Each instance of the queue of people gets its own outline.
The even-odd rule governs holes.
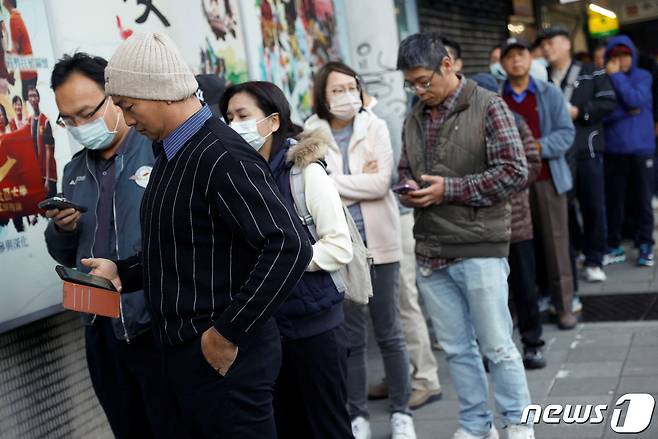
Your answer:
[[[416,439],[413,411],[441,398],[442,390],[428,330],[432,331],[446,355],[449,375],[459,400],[459,426],[454,439],[497,439],[500,435],[488,403],[489,375],[503,431],[509,439],[534,439],[533,422],[522,423],[522,412],[531,401],[525,369],[544,368],[541,302],[551,302],[562,330],[576,327],[580,254],[585,281],[605,282],[604,264],[625,258],[621,232],[626,219],[635,223],[638,266],[652,266],[653,127],[650,76],[636,66],[636,49],[627,37],[612,38],[606,47],[606,71],[573,60],[568,32],[552,27],[536,43],[546,63],[534,60],[529,43],[513,37],[492,50],[492,71],[466,77],[459,43],[431,32],[412,35],[400,43],[397,64],[408,92],[417,97],[404,122],[403,132],[392,135],[357,71],[341,62],[329,62],[316,72],[313,87],[313,115],[301,126],[294,125],[285,95],[276,85],[257,80],[227,87],[219,102],[220,119],[197,96],[198,83],[175,44],[162,33],[137,33],[123,42],[109,61],[82,52],[65,56],[55,65],[51,81],[60,114],[57,121],[84,147],[63,170],[64,196],[89,211],[49,209],[46,237],[49,252],[59,263],[110,279],[121,294],[121,318],[84,316],[87,359],[94,389],[116,437],[201,438],[371,438],[368,399],[388,398],[392,439]],[[367,362],[369,321],[384,364],[384,382],[369,382]],[[349,281],[356,262],[368,266],[367,287]],[[524,350],[520,352],[513,341],[515,320]],[[355,299],[355,289],[373,291],[364,301]],[[544,80],[532,71],[546,64]]]

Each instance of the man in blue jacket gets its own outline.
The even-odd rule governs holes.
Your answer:
[[[131,255],[141,247],[139,209],[154,161],[153,151],[149,140],[126,125],[121,111],[104,91],[104,70],[108,61],[82,53],[77,53],[65,56],[54,66],[51,81],[60,113],[57,120],[58,125],[65,127],[72,137],[85,147],[65,167],[62,181],[64,196],[75,203],[87,207],[89,211],[81,213],[74,209],[48,210],[45,214],[52,219],[45,232],[48,251],[60,264],[87,272],[88,268],[81,265],[81,258],[96,257],[118,258]],[[151,318],[147,310],[143,292],[121,296],[121,317],[116,319],[84,314],[87,362],[93,387],[116,438],[179,437],[173,402],[163,391],[161,376],[161,355],[151,330]]]
[[[572,311],[573,283],[569,252],[569,237],[567,213],[567,193],[572,187],[572,176],[565,156],[574,141],[575,131],[564,97],[559,89],[553,85],[530,77],[531,58],[528,43],[520,39],[510,38],[503,43],[501,50],[501,62],[508,78],[503,85],[503,98],[511,110],[521,115],[529,126],[539,145],[542,167],[536,181],[530,188],[530,200],[535,238],[535,249],[537,257],[537,281],[540,291],[551,292],[558,314],[558,326],[562,329],[572,329],[578,323]]]
[[[652,251],[653,242],[652,235],[654,222],[651,202],[653,191],[653,157],[655,149],[655,143],[652,107],[652,78],[650,72],[637,67],[637,51],[632,41],[625,34],[610,39],[606,51],[606,69],[617,96],[617,107],[605,121],[605,133],[607,141],[606,155],[604,160],[606,193],[609,257],[612,262],[620,262],[625,260],[625,253],[620,244],[627,194],[636,194],[627,201],[637,204],[629,210],[636,212],[635,243],[639,250],[637,264],[641,266],[653,266],[654,262]]]

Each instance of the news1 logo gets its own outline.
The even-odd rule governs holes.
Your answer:
[[[546,424],[599,424],[605,421],[608,408],[606,404],[598,405],[582,404],[570,405],[550,404],[543,409],[540,405],[531,404],[525,407],[520,423],[527,423],[532,414],[532,422],[537,425],[540,421]],[[641,433],[649,427],[653,416],[655,405],[655,400],[652,395],[641,393],[630,393],[622,396],[616,401],[610,422],[611,429],[616,433],[629,434]],[[621,416],[625,413],[625,417]]]

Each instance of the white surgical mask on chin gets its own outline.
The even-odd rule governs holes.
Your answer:
[[[351,92],[346,92],[331,98],[329,102],[329,112],[335,117],[340,120],[349,120],[356,116],[362,105],[359,95]]]
[[[257,128],[257,124],[271,117],[274,113],[260,120],[251,119],[238,122],[234,121],[229,124],[229,127],[235,131],[253,148],[258,152],[262,147],[267,139],[273,133],[271,132],[265,137],[261,136]]]
[[[503,68],[500,62],[495,62],[497,63],[490,64],[490,73],[497,79],[501,81],[506,79],[507,77],[506,73]]]
[[[121,111],[117,116],[117,121],[113,131],[109,130],[104,120],[105,113],[109,104],[109,98],[103,114],[100,118],[79,126],[66,126],[67,129],[74,139],[86,148],[93,150],[102,150],[107,148],[113,141],[118,131],[117,131],[119,119],[122,115]]]

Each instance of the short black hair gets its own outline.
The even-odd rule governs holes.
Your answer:
[[[434,33],[418,33],[409,36],[402,41],[398,49],[397,70],[411,70],[417,68],[423,68],[435,71],[440,75],[440,66],[443,59],[449,55],[442,41],[441,37]]]
[[[15,95],[12,99],[12,104],[16,104],[14,103],[19,102],[22,104],[23,104],[23,101],[21,97],[17,95]]]
[[[356,80],[362,104],[360,111],[363,109],[363,91],[361,81],[357,72],[350,67],[343,63],[334,61],[326,64],[319,69],[315,75],[313,86],[313,110],[319,118],[328,121],[334,119],[329,108],[329,103],[326,94],[326,87],[329,75],[333,72],[341,73],[352,77]]]
[[[462,59],[462,56],[461,47],[458,42],[454,40],[444,36],[443,37],[442,35],[441,40],[444,46],[448,49],[453,52],[455,59]]]
[[[98,84],[100,88],[104,90],[105,81],[104,76],[104,70],[108,63],[106,59],[98,56],[92,56],[83,52],[77,52],[72,55],[65,55],[54,65],[51,77],[51,87],[54,91],[65,82],[72,73],[80,73]]]
[[[232,97],[240,93],[246,93],[254,98],[259,109],[267,116],[278,113],[280,126],[278,130],[272,134],[272,146],[270,156],[272,159],[285,143],[287,138],[293,137],[299,133],[298,127],[292,124],[290,105],[281,89],[274,84],[264,81],[251,81],[231,86],[226,89],[219,102],[219,109],[226,123],[229,123],[228,116],[228,109],[229,103]]]

